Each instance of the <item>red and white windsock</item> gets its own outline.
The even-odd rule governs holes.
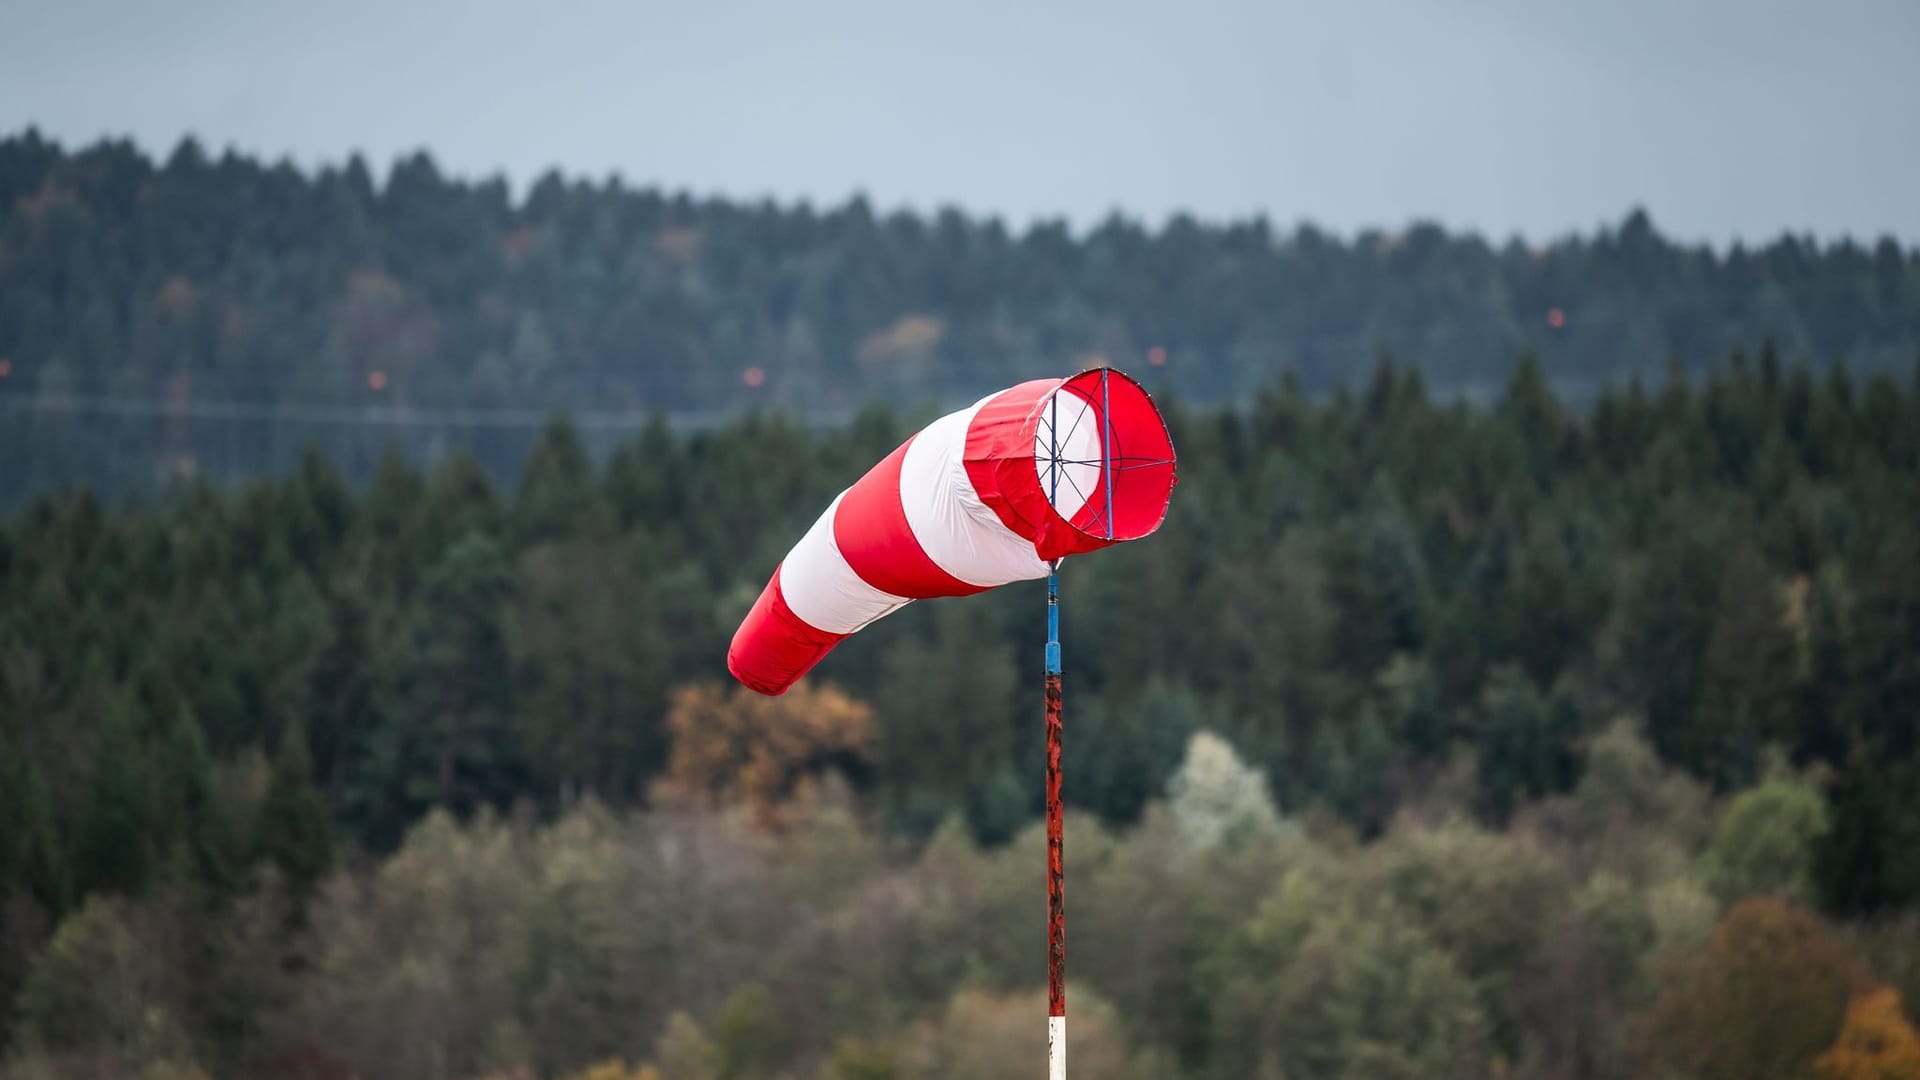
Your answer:
[[[1149,535],[1163,523],[1176,479],[1173,447],[1160,413],[1139,383],[1111,368],[1095,368],[1069,378],[1024,382],[932,422],[839,495],[783,560],[731,641],[727,665],[738,681],[763,694],[779,695],[819,662],[839,641],[912,600],[967,595],[1020,580],[1046,577],[1049,561]]]

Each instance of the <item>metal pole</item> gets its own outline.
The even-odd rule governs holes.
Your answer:
[[[1048,1080],[1066,1080],[1065,986],[1065,927],[1063,853],[1063,810],[1061,800],[1062,663],[1058,619],[1058,558],[1050,563],[1047,586],[1048,624],[1044,685],[1046,728],[1045,796],[1047,823],[1048,966],[1049,1013],[1048,1024]],[[1050,399],[1050,502],[1056,505],[1061,468],[1058,419],[1058,389]]]
[[[1048,640],[1046,650],[1045,696],[1046,716],[1046,770],[1045,775],[1047,828],[1048,964],[1049,1013],[1048,1028],[1048,1080],[1066,1080],[1065,985],[1065,922],[1063,856],[1063,811],[1061,797],[1062,670],[1058,628],[1058,560],[1054,561],[1048,579]]]

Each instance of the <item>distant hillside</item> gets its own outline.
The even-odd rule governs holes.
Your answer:
[[[1082,235],[1052,224],[1021,232],[962,214],[876,216],[863,200],[827,210],[717,200],[548,176],[516,203],[503,182],[448,179],[424,154],[399,162],[382,184],[359,159],[315,174],[184,143],[162,163],[121,142],[70,151],[31,132],[0,140],[0,454],[31,465],[0,475],[0,502],[45,484],[144,485],[166,474],[252,470],[289,462],[306,441],[321,441],[353,473],[389,439],[426,456],[465,446],[505,471],[549,410],[582,412],[585,431],[626,429],[637,414],[706,419],[757,406],[833,420],[872,400],[946,403],[1103,356],[1197,403],[1233,400],[1293,370],[1310,393],[1362,378],[1384,348],[1420,368],[1437,393],[1480,395],[1497,386],[1526,347],[1569,397],[1677,362],[1694,370],[1772,337],[1785,358],[1904,370],[1920,352],[1920,254],[1886,239],[1871,247],[1784,238],[1761,250],[1723,252],[1668,243],[1639,212],[1603,233],[1533,249],[1424,226],[1343,240],[1312,228],[1174,221],[1158,231],[1116,219]]]

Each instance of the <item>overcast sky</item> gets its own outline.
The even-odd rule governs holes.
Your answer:
[[[362,150],[377,167],[422,146],[456,174],[506,173],[519,186],[548,168],[708,193],[836,203],[861,190],[883,208],[954,205],[1021,223],[1061,214],[1083,225],[1115,209],[1155,224],[1181,209],[1212,221],[1263,213],[1279,224],[1308,220],[1343,233],[1423,219],[1539,241],[1612,222],[1642,204],[1666,232],[1693,240],[1767,240],[1785,231],[1920,241],[1920,3],[1915,0],[1359,0],[1141,3],[1136,0],[832,0],[561,3],[223,0],[0,0],[0,133],[33,125],[69,144],[119,134],[161,153],[190,131],[210,144],[314,164]]]

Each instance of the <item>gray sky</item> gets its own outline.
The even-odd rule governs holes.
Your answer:
[[[0,0],[0,132],[32,125],[71,144],[115,133],[162,153],[182,135],[312,165],[362,150],[377,167],[422,146],[456,174],[506,173],[520,185],[547,168],[707,193],[837,203],[862,190],[882,208],[954,205],[1021,223],[1062,214],[1083,225],[1115,208],[1152,224],[1181,209],[1212,221],[1263,212],[1282,225],[1306,219],[1344,233],[1423,218],[1537,241],[1614,222],[1640,203],[1666,232],[1693,240],[1768,240],[1785,230],[1920,242],[1920,3],[1913,0],[1427,0],[1140,3],[1135,0],[834,0],[559,3],[223,0]]]

